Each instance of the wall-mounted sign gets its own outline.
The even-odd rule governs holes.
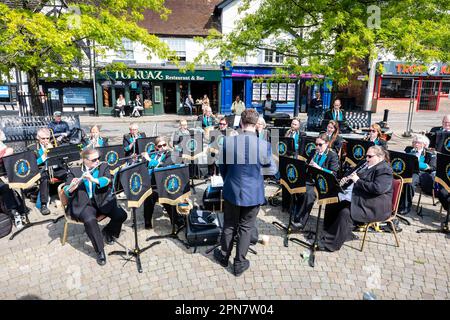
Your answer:
[[[210,70],[188,71],[184,73],[180,72],[177,70],[154,70],[146,69],[144,70],[138,69],[136,70],[132,70],[128,72],[120,71],[112,72],[108,72],[107,75],[98,72],[96,76],[100,79],[105,79],[110,78],[116,80],[134,80],[167,81],[221,81],[221,70]]]
[[[399,75],[422,76],[450,76],[450,68],[448,65],[440,63],[424,64],[415,64],[403,62],[391,61],[384,61],[383,64],[383,75]]]

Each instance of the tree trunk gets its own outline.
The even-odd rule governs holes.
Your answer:
[[[43,103],[42,105],[39,89],[39,84],[38,69],[34,68],[27,72],[29,92],[31,96],[31,109],[32,115],[37,116],[43,116],[44,114]]]

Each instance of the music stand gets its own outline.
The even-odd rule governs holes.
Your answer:
[[[197,159],[203,155],[203,132],[199,131],[190,131],[190,135],[183,136],[179,145],[181,148],[181,158],[189,162],[189,172],[191,187],[195,195],[196,193],[195,187],[206,183],[206,180],[197,184],[194,183],[195,169],[199,171]]]
[[[310,249],[311,251],[308,262],[311,268],[315,266],[315,253],[318,247],[319,226],[321,215],[323,205],[335,203],[339,201],[338,193],[343,191],[338,182],[336,178],[333,174],[316,168],[311,166],[307,165],[307,169],[308,173],[312,176],[315,183],[315,187],[317,192],[317,202],[319,205],[318,217],[317,218],[315,232],[311,232],[314,236],[314,240],[312,244],[295,238],[291,238],[291,241],[304,246]]]
[[[408,188],[412,188],[413,176],[414,174],[418,174],[420,172],[419,169],[418,159],[415,155],[409,154],[403,152],[393,151],[389,150],[391,165],[394,173],[402,177],[405,184],[408,184]],[[398,214],[398,219],[408,225],[411,225],[410,221],[404,217]],[[422,210],[422,206],[417,212],[418,215],[421,216]],[[419,196],[419,204],[421,197],[421,193]],[[406,188],[403,188],[405,191],[406,193]]]
[[[34,222],[30,222],[28,216],[29,210],[25,202],[25,198],[23,190],[28,184],[33,183],[39,179],[39,168],[37,167],[36,156],[33,151],[24,151],[26,152],[16,153],[9,156],[3,157],[3,167],[0,171],[2,172],[0,175],[8,175],[9,184],[12,189],[20,189],[22,205],[25,209],[25,223],[21,229],[16,231],[10,236],[9,240],[13,240],[16,236],[25,230],[31,227],[49,222],[56,223],[61,218],[53,219],[47,219],[40,221]],[[26,161],[29,166],[27,171],[36,173],[27,181],[15,181],[16,179],[21,180],[18,174],[14,168],[14,165],[10,165],[9,163],[18,163],[22,161]]]
[[[184,163],[161,168],[156,168],[152,170],[152,184],[154,184],[158,193],[159,198],[158,202],[161,204],[168,204],[174,206],[185,201],[190,196],[189,175],[189,166]],[[187,222],[182,226],[177,229],[175,223],[177,213],[171,210],[173,215],[171,220],[172,224],[172,229],[171,233],[165,235],[151,236],[146,239],[146,241],[157,240],[155,239],[171,238],[179,241],[188,248],[190,247],[187,243],[178,237],[178,233],[184,228]]]
[[[437,161],[435,182],[441,185],[442,188],[446,189],[446,191],[450,193],[450,155],[445,154],[437,152]],[[450,208],[448,208],[446,217],[443,223],[441,223],[441,229],[423,229],[417,230],[417,233],[437,233],[450,234],[450,230],[448,225],[449,221],[450,212]]]
[[[315,140],[316,142],[317,137],[308,136],[304,135],[299,137],[299,158],[302,160],[307,161],[314,154],[316,147]]]
[[[161,243],[159,240],[143,248],[139,247],[137,232],[137,225],[136,208],[140,207],[148,196],[152,193],[150,176],[148,175],[147,162],[141,162],[122,169],[117,172],[118,178],[116,181],[120,181],[128,201],[128,205],[131,209],[132,214],[134,237],[134,249],[125,248],[125,250],[118,250],[110,252],[109,255],[120,255],[128,263],[134,256],[139,274],[143,272],[140,256],[142,253],[154,246]]]
[[[345,141],[347,142],[346,147],[346,155],[345,162],[349,164],[351,167],[355,167],[361,160],[365,160],[365,155],[369,147],[373,146],[374,144],[373,142],[360,139],[346,138]]]
[[[275,119],[274,120],[274,127],[285,127],[289,128],[291,127],[291,123],[293,119],[287,118],[277,118]]]
[[[437,132],[436,132],[434,137],[435,143],[435,150],[438,152],[449,155],[450,153],[450,132],[439,131]]]
[[[284,246],[288,247],[289,240],[294,241],[292,240],[296,238],[288,238],[292,231],[292,221],[294,213],[294,203],[298,202],[297,196],[306,192],[306,163],[302,160],[291,158],[284,156],[280,156],[280,175],[280,184],[285,187],[287,191],[290,195],[289,216],[289,221],[288,226],[284,226],[284,225],[276,221],[272,222],[272,224],[286,231],[284,242]],[[300,233],[304,233],[301,230]]]
[[[155,145],[155,141],[157,137],[143,137],[145,138],[141,138],[137,139],[137,146],[136,153],[139,154],[143,152],[147,152],[150,153],[155,151],[156,149]]]
[[[109,146],[101,147],[97,148],[100,154],[100,159],[108,164],[110,171],[111,175],[115,173],[117,168],[121,166],[121,165],[126,161],[120,158],[124,158],[125,154],[125,153],[124,149],[122,145],[111,145]]]

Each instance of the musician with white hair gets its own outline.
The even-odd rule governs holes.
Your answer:
[[[67,180],[68,182],[64,188],[64,193],[69,198],[68,210],[69,214],[76,220],[84,223],[85,229],[97,255],[97,263],[102,266],[106,263],[106,256],[104,250],[104,242],[102,236],[107,244],[114,244],[114,238],[119,238],[123,222],[127,219],[127,214],[122,208],[117,205],[116,199],[111,193],[111,177],[108,164],[99,161],[99,152],[95,149],[87,149],[81,152],[82,163],[81,167],[72,168]],[[107,226],[100,230],[96,217],[99,214],[107,216],[111,219]]]

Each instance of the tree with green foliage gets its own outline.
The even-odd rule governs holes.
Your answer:
[[[204,41],[207,48],[219,49],[216,58],[222,60],[230,59],[234,60],[261,49],[270,49],[285,56],[283,72],[299,74],[304,73],[322,74],[334,80],[337,85],[346,85],[351,76],[360,72],[358,66],[363,61],[376,60],[380,54],[390,53],[403,60],[426,63],[433,61],[449,62],[450,53],[450,0],[444,0],[270,0],[241,0],[240,12],[247,10],[257,2],[261,4],[255,12],[244,16],[237,24],[231,33],[223,35],[211,30],[210,36]]]
[[[68,0],[64,1],[60,0],[12,0],[0,4],[0,74],[8,74],[11,70],[16,69],[27,73],[29,91],[33,98],[33,113],[37,115],[43,114],[42,105],[39,101],[39,78],[43,76],[61,80],[68,80],[76,78],[83,78],[83,71],[78,67],[81,61],[90,59],[93,42],[97,54],[101,54],[109,50],[123,50],[122,39],[125,38],[142,43],[148,51],[149,56],[154,55],[163,58],[173,56],[167,45],[159,40],[157,36],[149,34],[146,29],[140,27],[138,23],[144,18],[143,14],[144,10],[152,10],[158,13],[162,19],[166,19],[171,10],[164,7],[164,0]]]

